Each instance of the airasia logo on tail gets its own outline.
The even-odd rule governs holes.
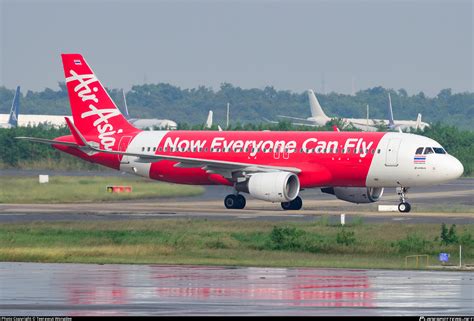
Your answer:
[[[74,87],[74,91],[83,102],[91,101],[88,106],[89,110],[85,111],[81,113],[81,119],[95,116],[96,118],[92,125],[96,130],[101,144],[105,150],[112,150],[112,148],[115,144],[116,140],[113,135],[116,133],[123,133],[122,129],[115,130],[113,125],[108,120],[121,114],[117,108],[107,108],[101,109],[96,107],[93,103],[98,104],[99,100],[96,95],[99,90],[98,86],[93,86],[94,82],[101,86],[94,74],[89,74],[79,75],[73,70],[69,70],[71,76],[66,78],[66,83],[76,81],[79,83]]]

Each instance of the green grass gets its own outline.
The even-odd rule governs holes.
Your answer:
[[[451,262],[457,263],[458,246],[454,244],[447,246],[439,242],[440,224],[413,224],[399,223],[369,224],[361,223],[344,227],[330,225],[325,222],[308,224],[300,223],[248,222],[214,221],[182,219],[161,220],[141,220],[113,222],[54,222],[11,223],[0,225],[0,261],[66,262],[85,263],[140,263],[262,266],[289,267],[387,268],[396,269],[405,268],[404,256],[416,254],[429,254],[431,264],[436,264],[438,252],[447,252],[451,254]],[[457,226],[457,234],[463,243],[463,263],[474,264],[474,224]]]
[[[0,203],[49,203],[105,201],[162,197],[189,196],[202,194],[204,190],[202,187],[185,185],[172,184],[153,181],[143,178],[126,176],[120,177],[80,177],[50,176],[49,183],[41,184],[38,181],[38,177],[0,177]],[[132,193],[109,193],[105,190],[107,185],[123,185],[132,187]]]

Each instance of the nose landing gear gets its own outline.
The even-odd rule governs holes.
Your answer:
[[[406,194],[408,190],[408,188],[404,187],[397,187],[397,194],[399,195],[400,199],[400,203],[398,206],[399,211],[403,213],[407,213],[410,212],[411,208],[411,206],[406,200]]]

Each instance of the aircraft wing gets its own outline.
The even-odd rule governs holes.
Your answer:
[[[318,127],[320,126],[316,124],[306,123],[292,123],[294,122],[290,123],[293,125],[300,126]]]
[[[174,167],[193,168],[203,168],[209,172],[221,174],[226,177],[232,177],[231,173],[236,171],[241,172],[258,172],[281,171],[286,171],[298,174],[302,171],[299,168],[291,167],[264,165],[246,163],[227,161],[207,159],[169,155],[125,152],[119,151],[101,149],[86,141],[82,134],[77,129],[73,123],[66,117],[66,121],[75,139],[79,140],[76,146],[81,147],[81,149],[87,148],[91,151],[118,155],[139,157],[138,162],[151,163],[163,160],[169,160],[178,162]]]
[[[234,171],[257,172],[280,171],[285,171],[292,172],[297,174],[301,172],[300,168],[290,167],[253,164],[227,161],[215,160],[180,156],[166,155],[153,154],[135,153],[115,151],[104,150],[91,146],[87,146],[97,152],[129,156],[134,156],[139,158],[138,162],[155,162],[163,160],[169,160],[178,162],[174,167],[193,168],[203,168],[208,170],[221,171]]]
[[[266,122],[277,124],[279,123],[277,121],[273,121],[268,119],[264,117],[263,116],[263,120]]]
[[[292,119],[295,120],[304,121],[308,121],[307,119],[303,118],[293,117],[291,116],[277,115],[277,117],[284,118]]]

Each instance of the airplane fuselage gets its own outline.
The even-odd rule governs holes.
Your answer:
[[[403,133],[331,132],[240,132],[192,131],[144,131],[120,137],[112,149],[130,153],[141,153],[155,155],[167,155],[251,164],[298,168],[301,188],[328,186],[369,187],[419,186],[440,183],[458,176],[462,173],[462,166],[457,159],[448,154],[427,154],[423,163],[415,162],[416,150],[421,147],[442,148],[437,142],[426,137]],[[184,184],[216,184],[233,185],[225,178],[227,173],[215,173],[207,168],[184,166],[175,161],[163,160],[156,162],[145,162],[137,157],[98,153],[90,156],[73,148],[55,145],[56,148],[115,169],[158,180]],[[73,141],[72,136],[65,136],[57,140],[66,141]]]

